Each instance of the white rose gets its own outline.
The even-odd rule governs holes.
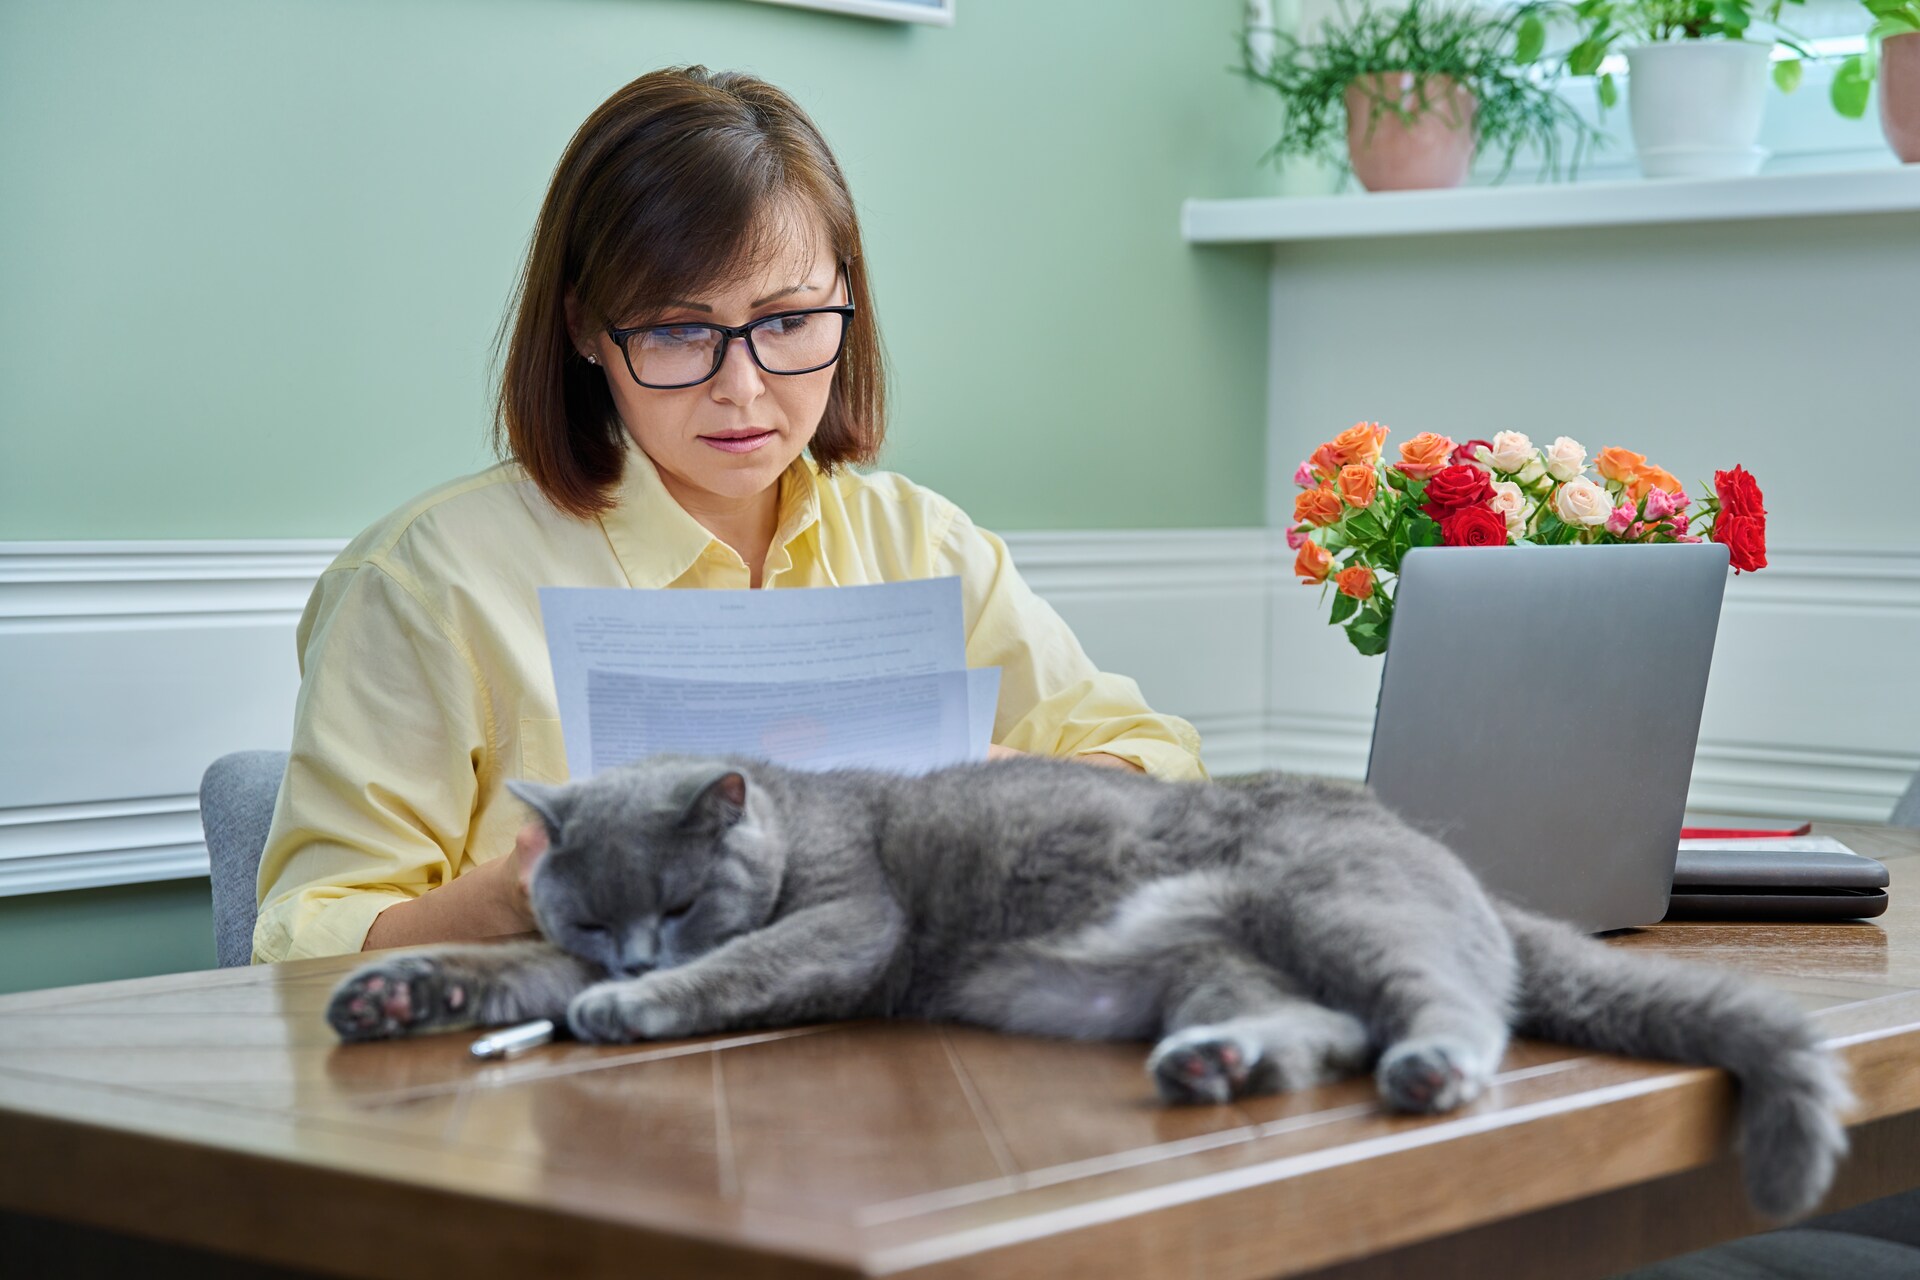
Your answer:
[[[1535,455],[1535,448],[1529,437],[1519,432],[1503,431],[1495,435],[1485,459],[1498,471],[1511,473],[1521,470]]]
[[[1552,510],[1566,523],[1593,526],[1604,524],[1612,510],[1612,502],[1605,489],[1582,475],[1562,485],[1552,497]]]
[[[1510,525],[1515,515],[1525,516],[1528,504],[1526,496],[1518,484],[1505,480],[1495,480],[1490,483],[1494,496],[1489,504],[1491,509],[1508,518]]]
[[[1583,446],[1569,437],[1559,436],[1546,451],[1546,470],[1558,481],[1569,482],[1582,473],[1587,454]]]

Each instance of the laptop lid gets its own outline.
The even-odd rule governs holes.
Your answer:
[[[1387,806],[1455,851],[1497,894],[1593,931],[1650,923],[1665,915],[1728,565],[1726,547],[1710,543],[1686,544],[1412,549],[1402,560],[1366,779]]]

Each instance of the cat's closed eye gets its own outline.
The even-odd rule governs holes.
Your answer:
[[[677,920],[685,917],[691,911],[693,904],[691,900],[677,907],[661,912],[661,920]]]
[[[605,926],[597,923],[583,922],[578,922],[573,926],[578,932],[591,936],[605,936],[608,931]]]

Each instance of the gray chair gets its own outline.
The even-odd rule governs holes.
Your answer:
[[[200,814],[209,856],[216,957],[220,967],[242,966],[251,963],[253,931],[257,912],[257,874],[279,788],[289,760],[287,751],[254,750],[231,753],[216,760],[205,772],[200,789]]]

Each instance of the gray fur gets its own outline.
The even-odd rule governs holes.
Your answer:
[[[566,786],[518,791],[547,821],[553,844],[532,878],[532,903],[548,943],[440,948],[376,960],[341,983],[328,1017],[347,1040],[554,1017],[585,1041],[620,1042],[875,1015],[963,1021],[1011,1031],[1097,1039],[1157,1039],[1147,1068],[1166,1101],[1204,1102],[1303,1087],[1371,1068],[1383,1099],[1404,1112],[1450,1111],[1485,1090],[1514,1031],[1606,1051],[1725,1067],[1743,1086],[1739,1141],[1754,1205],[1775,1218],[1808,1211],[1822,1196],[1847,1142],[1836,1113],[1850,1103],[1840,1064],[1788,1001],[1734,974],[1621,952],[1490,897],[1449,849],[1398,820],[1364,788],[1272,775],[1241,786],[1175,782],[1037,757],[959,766],[915,778],[861,770],[802,772],[747,758],[660,757]]]

